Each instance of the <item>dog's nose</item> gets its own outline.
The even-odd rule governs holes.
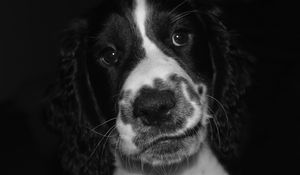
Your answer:
[[[170,90],[166,90],[146,89],[142,89],[141,92],[135,100],[133,105],[134,109],[134,115],[136,118],[140,118],[142,122],[146,125],[160,125],[165,123],[169,120],[170,120],[171,113],[171,109],[174,108],[175,104],[176,104],[174,92]]]

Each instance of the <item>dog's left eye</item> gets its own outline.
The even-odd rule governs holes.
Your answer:
[[[111,47],[108,47],[104,49],[103,50],[100,54],[99,58],[98,59],[99,62],[107,66],[111,66],[116,64],[119,60],[119,54],[117,50],[115,48]]]
[[[188,44],[190,40],[190,34],[188,32],[180,31],[178,32],[176,32],[172,34],[172,41],[173,45],[180,47],[180,46],[184,46]]]

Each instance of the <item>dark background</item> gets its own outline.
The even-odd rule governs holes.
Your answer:
[[[97,0],[82,1],[76,0],[28,0],[20,1],[0,2],[0,134],[0,148],[1,170],[0,174],[7,175],[23,174],[40,175],[59,175],[61,171],[57,154],[58,138],[44,127],[42,120],[41,104],[43,92],[49,83],[53,81],[56,76],[58,56],[57,45],[57,36],[69,20],[80,14],[88,8],[98,3]],[[299,139],[300,129],[298,109],[300,108],[300,68],[299,53],[300,29],[297,25],[300,21],[296,3],[285,1],[243,0],[223,0],[223,4],[228,26],[240,34],[240,40],[244,47],[257,58],[253,85],[248,94],[248,102],[252,117],[251,137],[247,145],[245,154],[242,162],[244,175],[289,174],[300,174],[300,143]]]

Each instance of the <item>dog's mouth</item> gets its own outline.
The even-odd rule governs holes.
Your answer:
[[[202,136],[201,136],[200,132],[203,127],[200,121],[196,126],[179,135],[173,135],[161,136],[153,139],[149,138],[146,140],[152,140],[149,142],[145,141],[143,145],[139,145],[141,149],[139,153],[129,157],[132,159],[140,161],[143,163],[149,164],[153,166],[163,166],[181,162],[183,159],[187,159],[195,153],[200,146],[198,145],[202,142],[200,140]]]
[[[151,149],[151,148],[156,146],[157,145],[170,143],[172,144],[174,142],[181,141],[187,138],[193,137],[198,135],[200,133],[198,133],[202,126],[201,122],[200,122],[194,127],[189,129],[183,133],[178,135],[168,135],[160,137],[157,138],[152,140],[150,143],[146,144],[143,146],[143,150],[142,152],[146,151],[147,149]],[[163,147],[168,149],[170,147]]]

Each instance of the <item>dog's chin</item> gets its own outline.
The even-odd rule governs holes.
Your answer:
[[[201,136],[197,135],[182,137],[184,138],[169,139],[154,141],[152,143],[142,146],[141,150],[138,154],[122,156],[122,154],[120,157],[124,158],[125,161],[131,160],[136,163],[150,166],[155,167],[164,166],[164,167],[176,164],[179,164],[185,161],[187,161],[196,154],[199,150],[203,141]]]
[[[201,145],[201,138],[197,135],[192,135],[194,136],[189,136],[182,138],[173,139],[165,140],[160,141],[154,144],[140,154],[140,158],[142,162],[149,164],[153,166],[163,166],[175,164],[179,163],[187,159],[188,159],[197,153]]]
[[[192,156],[197,152],[200,146],[200,142],[197,137],[198,136],[189,136],[189,137],[173,140],[171,140],[173,139],[160,141],[152,145],[140,154],[139,157],[141,162],[149,164],[153,166],[163,166],[175,164],[179,163]]]

